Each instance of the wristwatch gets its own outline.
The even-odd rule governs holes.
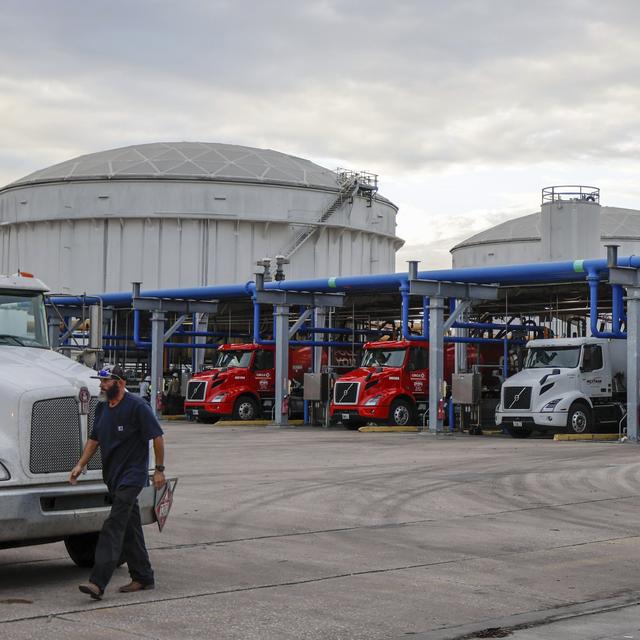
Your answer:
[[[156,465],[155,468],[156,471],[163,472],[165,471],[165,466],[163,465]]]

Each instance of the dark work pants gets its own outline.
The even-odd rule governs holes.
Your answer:
[[[90,580],[94,584],[104,590],[109,582],[121,559],[127,562],[131,579],[146,585],[154,583],[154,575],[150,563],[144,540],[137,498],[142,489],[141,487],[123,486],[110,493],[113,502],[110,514],[104,523],[100,534],[95,553],[95,561]]]

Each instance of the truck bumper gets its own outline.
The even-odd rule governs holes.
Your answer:
[[[567,411],[561,412],[536,412],[523,415],[500,413],[496,413],[496,423],[499,427],[514,428],[555,429],[566,427],[567,419]]]
[[[334,422],[340,422],[344,424],[358,422],[362,423],[369,422],[387,422],[389,415],[389,406],[379,406],[349,405],[343,407],[337,406],[331,407],[331,417]]]
[[[14,546],[25,541],[58,540],[70,535],[99,531],[110,510],[110,506],[107,489],[102,482],[81,482],[76,486],[68,485],[36,486],[0,489],[0,546]],[[154,487],[146,487],[139,496],[138,500],[143,524],[148,524],[154,521]]]
[[[199,417],[218,418],[231,416],[233,412],[233,403],[229,402],[215,403],[210,403],[185,403],[185,413],[189,419],[196,419]]]

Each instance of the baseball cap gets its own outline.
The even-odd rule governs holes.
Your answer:
[[[96,376],[90,376],[93,378],[102,379],[125,380],[124,372],[121,367],[116,365],[112,367],[106,367],[98,371]]]

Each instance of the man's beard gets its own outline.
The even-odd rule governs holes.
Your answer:
[[[117,398],[119,394],[119,385],[115,384],[106,389],[105,394],[107,400],[113,400]]]

